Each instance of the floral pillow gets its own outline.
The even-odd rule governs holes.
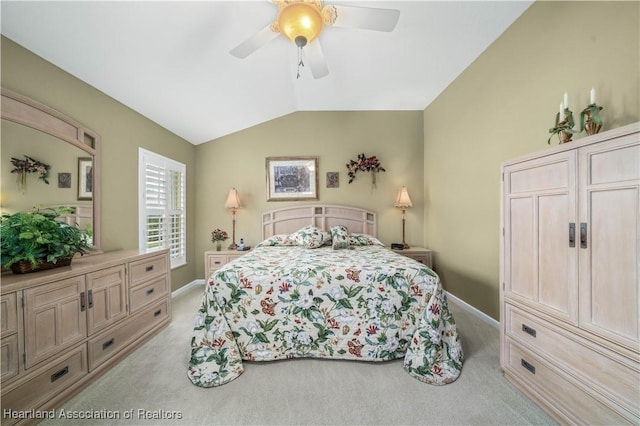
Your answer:
[[[306,248],[316,248],[320,247],[324,245],[327,234],[320,229],[312,225],[308,225],[297,231],[288,237],[297,244],[302,246]]]
[[[331,232],[332,240],[332,247],[335,251],[335,249],[344,249],[349,248],[349,237],[348,232],[346,226],[342,225],[335,225],[330,228]]]
[[[289,234],[276,234],[266,239],[257,245],[260,246],[287,246],[296,245],[296,242],[292,241]]]
[[[352,246],[358,246],[379,245],[384,246],[378,239],[370,235],[366,234],[351,233],[348,237],[349,239],[349,244]]]

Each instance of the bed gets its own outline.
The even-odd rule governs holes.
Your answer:
[[[325,205],[295,206],[268,212],[262,216],[263,241],[247,254],[227,264],[207,278],[201,306],[197,313],[191,343],[188,377],[196,385],[203,387],[221,386],[243,374],[243,361],[267,361],[307,357],[366,361],[385,361],[402,358],[404,370],[414,378],[433,385],[442,385],[456,381],[462,369],[463,355],[455,323],[448,306],[446,296],[436,273],[419,262],[389,250],[376,238],[377,217],[374,212],[352,207]]]

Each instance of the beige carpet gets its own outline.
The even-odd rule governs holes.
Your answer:
[[[43,421],[42,425],[73,424],[159,425],[165,424],[204,425],[226,424],[243,425],[305,424],[420,425],[494,425],[555,424],[551,418],[503,378],[499,366],[499,346],[498,331],[450,301],[461,337],[466,359],[460,378],[452,384],[440,387],[428,385],[410,377],[402,368],[402,360],[380,363],[304,359],[263,363],[245,363],[245,373],[233,382],[218,388],[203,389],[191,384],[186,375],[192,324],[203,290],[203,286],[196,286],[173,299],[173,320],[170,326],[60,408],[73,415],[97,414],[119,416],[119,420],[56,419]]]

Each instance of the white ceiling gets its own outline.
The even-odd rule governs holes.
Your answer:
[[[199,144],[296,111],[355,110],[423,110],[518,17],[531,5],[532,1],[326,1],[324,3],[399,9],[400,15],[397,26],[391,33],[326,26],[319,38],[329,70],[329,76],[316,80],[303,68],[301,79],[296,79],[297,49],[281,35],[245,59],[239,59],[228,54],[230,50],[275,19],[278,7],[267,1],[42,1],[11,1],[1,0],[1,31],[3,35],[192,143]]]

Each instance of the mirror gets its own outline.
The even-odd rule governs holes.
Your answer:
[[[93,234],[93,245],[99,253],[101,240],[100,227],[99,136],[70,118],[48,107],[16,93],[2,89],[1,154],[0,208],[3,214],[32,209],[34,206],[49,207],[71,206],[75,211],[60,218],[68,223],[85,228],[90,228]],[[21,162],[36,160],[35,166],[30,167],[31,173],[11,173],[21,167]],[[43,175],[45,165],[48,166],[47,184]]]

